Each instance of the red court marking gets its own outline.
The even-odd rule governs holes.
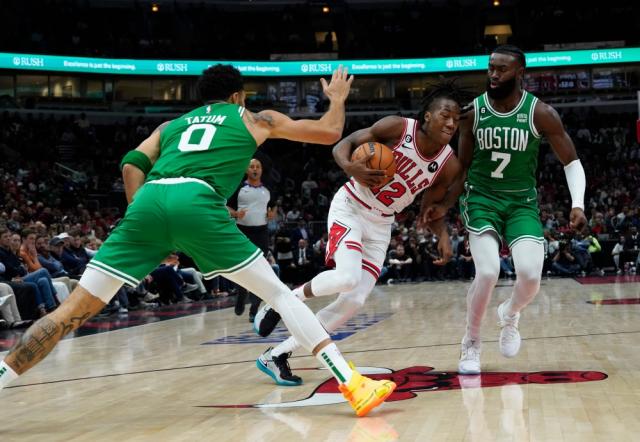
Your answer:
[[[636,283],[640,282],[640,275],[613,275],[609,276],[592,276],[575,278],[576,281],[584,285],[599,284],[624,283]]]
[[[640,298],[623,298],[621,299],[605,299],[601,300],[587,301],[587,303],[598,305],[621,305],[640,304]]]

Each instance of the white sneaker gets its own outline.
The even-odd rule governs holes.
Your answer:
[[[521,338],[518,329],[518,325],[520,313],[518,313],[512,317],[507,316],[505,310],[507,301],[500,304],[497,311],[499,320],[498,324],[501,328],[499,340],[499,347],[502,355],[509,358],[516,356],[519,351],[521,344]]]
[[[462,341],[461,346],[461,351],[458,369],[459,374],[466,375],[476,375],[481,373],[480,363],[481,343],[479,340],[468,340],[465,335]]]
[[[144,296],[143,301],[148,302],[152,302],[157,299],[159,298],[159,296],[158,294],[154,294],[150,292],[146,292],[148,293]]]
[[[198,289],[199,288],[197,284],[195,284],[185,283],[185,285],[183,289],[183,293],[189,293]]]
[[[3,306],[10,298],[14,296],[13,294],[7,294],[9,295],[1,296],[0,297],[0,306]]]

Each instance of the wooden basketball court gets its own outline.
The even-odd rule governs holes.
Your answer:
[[[255,358],[272,343],[254,336],[246,316],[238,317],[229,308],[62,341],[52,354],[13,386],[0,392],[0,441],[294,441],[497,441],[631,441],[640,438],[640,304],[640,284],[632,279],[595,280],[545,279],[540,295],[525,311],[519,324],[524,344],[518,357],[506,360],[498,352],[495,307],[509,295],[511,281],[501,280],[484,323],[483,376],[456,376],[459,345],[464,329],[466,283],[429,283],[378,287],[354,325],[359,331],[341,330],[338,344],[347,357],[372,372],[394,377],[400,385],[394,401],[384,405],[365,418],[357,418],[346,403],[317,405],[337,400],[336,389],[314,358],[300,354],[290,364],[305,381],[301,387],[279,387],[255,368]],[[329,301],[320,299],[309,303],[315,310]],[[285,337],[285,331],[277,331],[272,337]]]

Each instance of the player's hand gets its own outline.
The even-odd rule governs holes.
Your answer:
[[[429,206],[422,210],[420,214],[418,215],[417,224],[418,227],[423,229],[428,227],[430,223],[438,220],[443,217],[447,214],[448,210],[446,206],[441,204],[434,204]]]
[[[343,68],[341,64],[333,73],[330,83],[327,84],[326,80],[322,77],[320,80],[324,93],[330,101],[344,102],[347,98],[349,94],[350,88],[354,78],[353,75],[349,77],[347,68]]]
[[[369,153],[368,155],[355,161],[351,161],[347,167],[345,168],[348,175],[353,177],[357,181],[362,184],[369,187],[374,188],[379,186],[383,183],[386,176],[385,171],[376,169],[371,169],[367,167],[367,162],[373,155],[373,153]]]
[[[440,257],[440,259],[434,261],[434,264],[439,265],[444,265],[450,260],[453,255],[450,240],[448,233],[445,233],[440,236],[438,244],[438,250]]]
[[[571,210],[570,215],[570,222],[569,224],[572,229],[577,232],[581,232],[587,224],[587,220],[585,215],[583,209],[575,207]]]
[[[244,218],[247,212],[247,209],[239,209],[236,213],[236,219],[240,220]]]

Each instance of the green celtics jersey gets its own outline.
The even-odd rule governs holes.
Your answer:
[[[507,113],[501,113],[492,108],[486,93],[474,99],[475,116],[473,126],[473,131],[475,142],[472,162],[468,174],[468,181],[470,185],[486,189],[490,191],[519,191],[535,188],[538,155],[541,137],[534,126],[533,121],[534,109],[538,99],[524,90],[521,100],[513,110]]]
[[[163,128],[160,137],[160,155],[147,177],[147,181],[165,178],[197,178],[211,185],[219,195],[227,199],[233,194],[241,180],[257,147],[255,140],[246,127],[242,119],[245,108],[234,104],[224,103],[217,103],[200,107],[175,119]]]

